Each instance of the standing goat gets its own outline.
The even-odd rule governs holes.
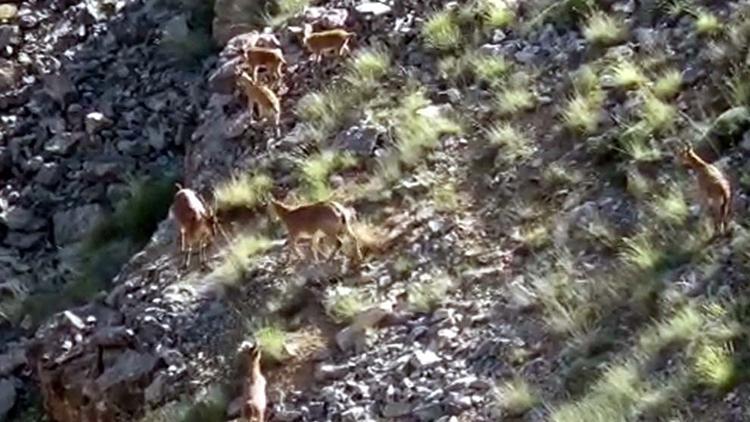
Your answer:
[[[269,73],[274,75],[277,83],[280,83],[283,76],[282,68],[286,63],[281,48],[273,48],[257,47],[253,46],[247,48],[244,52],[245,63],[250,67],[252,74],[252,79],[257,82],[259,69],[263,68]]]
[[[186,253],[184,266],[188,268],[193,246],[195,242],[199,242],[199,259],[201,263],[205,263],[205,249],[209,240],[214,238],[216,234],[218,225],[218,221],[215,215],[196,192],[188,188],[183,188],[180,184],[176,184],[178,191],[175,195],[173,204],[170,212],[179,225],[180,237],[180,253]]]
[[[332,258],[342,247],[341,235],[345,232],[354,239],[358,260],[362,258],[358,239],[351,226],[352,212],[348,209],[335,201],[327,201],[293,207],[288,206],[272,198],[271,204],[274,210],[287,229],[292,248],[301,259],[302,255],[298,245],[299,239],[304,236],[312,237],[312,250],[314,259],[318,262],[318,232],[322,232],[326,236],[337,241],[336,249],[329,255],[328,259]]]
[[[302,42],[305,47],[311,52],[316,63],[320,62],[324,53],[331,51],[335,52],[340,56],[350,51],[348,45],[350,41],[356,34],[342,29],[335,29],[316,32],[312,32],[312,26],[307,22],[304,26],[303,38]]]
[[[266,385],[267,381],[261,372],[261,349],[257,343],[253,344],[243,343],[241,347],[241,353],[246,356],[247,369],[247,373],[243,383],[242,403],[241,414],[243,422],[264,422],[266,408],[267,404],[266,389]]]
[[[701,201],[711,214],[714,222],[714,228],[717,233],[725,233],[728,228],[730,216],[732,195],[730,182],[724,174],[715,166],[703,160],[693,149],[690,145],[685,145],[679,150],[679,155],[683,164],[687,167],[693,169],[696,173]]]
[[[280,100],[276,94],[268,87],[260,84],[245,72],[240,72],[237,81],[247,98],[249,111],[252,124],[255,106],[258,106],[259,119],[263,119],[267,117],[272,117],[276,135],[278,138],[281,134],[280,127],[281,105]]]

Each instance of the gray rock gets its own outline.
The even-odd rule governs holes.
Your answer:
[[[38,172],[35,178],[36,182],[47,187],[54,187],[58,182],[61,176],[61,171],[60,167],[57,163],[51,162],[53,163],[44,163]]]
[[[412,413],[421,421],[434,421],[444,415],[445,413],[441,404],[439,403],[430,403],[414,409]]]
[[[14,232],[9,232],[4,241],[7,245],[11,246],[20,250],[28,250],[41,242],[44,238],[46,234],[40,233],[26,233],[14,231]]]
[[[41,229],[44,225],[44,220],[38,217],[36,217],[32,210],[27,209],[20,207],[12,207],[7,212],[5,218],[7,227],[12,230],[31,232]]]
[[[224,63],[209,76],[208,83],[209,89],[214,92],[226,95],[230,95],[233,94],[235,87],[235,70],[242,61],[242,57],[238,56]]]
[[[415,350],[411,360],[412,364],[417,368],[425,368],[433,365],[443,360],[437,354],[430,350]]]
[[[314,376],[316,380],[320,381],[341,379],[351,369],[349,365],[341,365],[321,364],[316,368]]]
[[[365,2],[355,6],[355,10],[360,14],[365,15],[371,15],[378,16],[389,13],[391,11],[391,7],[385,4],[378,2]]]
[[[63,72],[56,72],[43,75],[41,77],[43,84],[43,88],[45,93],[59,104],[63,106],[67,104],[71,97],[75,95],[76,91],[75,87],[69,76]]]
[[[371,156],[376,146],[379,136],[385,132],[385,128],[368,125],[355,125],[339,133],[333,140],[332,147],[342,151],[349,152],[359,156],[367,157]]]
[[[119,385],[124,385],[132,383],[138,383],[153,371],[158,361],[156,356],[146,353],[142,353],[132,350],[128,350],[120,355],[114,365],[109,367],[97,378],[96,382],[100,388],[104,391]]]
[[[4,50],[8,47],[13,46],[18,44],[20,40],[19,36],[20,34],[19,27],[16,25],[0,25],[0,51]]]
[[[17,84],[21,77],[21,75],[17,65],[13,62],[2,58],[0,58],[0,90],[4,91],[5,90],[9,89]]]
[[[386,404],[383,409],[383,417],[388,418],[395,418],[405,416],[410,414],[413,406],[407,402],[395,402]]]
[[[26,364],[25,350],[20,347],[15,347],[0,356],[0,377],[5,377],[10,375],[18,368]]]
[[[86,133],[91,136],[97,133],[102,129],[110,127],[114,123],[110,119],[106,117],[103,113],[99,112],[92,112],[85,115],[84,125]]]
[[[98,204],[90,204],[58,212],[54,214],[53,219],[55,242],[58,246],[64,246],[81,240],[98,221],[104,213],[102,206]]]
[[[52,137],[49,141],[45,143],[44,150],[49,153],[54,154],[58,154],[63,156],[67,156],[72,152],[73,148],[80,138],[68,132],[66,132]]]
[[[4,378],[0,380],[0,421],[4,420],[8,413],[13,407],[15,403],[16,399],[16,391],[15,387],[13,383],[10,379]]]
[[[321,28],[328,29],[340,28],[345,27],[346,21],[348,17],[348,13],[346,9],[340,8],[314,7],[307,7],[303,15],[303,20],[306,22],[316,22]]]

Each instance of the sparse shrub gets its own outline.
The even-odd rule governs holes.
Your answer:
[[[588,134],[594,133],[598,128],[601,121],[603,95],[600,91],[596,91],[588,95],[577,93],[568,100],[562,113],[562,117],[565,124],[568,128],[579,133]]]
[[[433,13],[425,22],[422,29],[422,35],[428,47],[441,51],[447,51],[456,50],[461,44],[462,39],[461,35],[461,31],[457,22],[451,11],[447,10]]]
[[[550,244],[552,238],[549,228],[544,224],[537,223],[526,225],[519,230],[519,239],[523,245],[534,251],[539,250]]]
[[[719,34],[722,30],[722,25],[717,16],[706,10],[702,10],[697,13],[695,21],[695,27],[696,31],[699,35],[708,36],[715,36]]]
[[[288,333],[281,327],[275,324],[268,324],[255,331],[253,337],[262,350],[262,360],[268,362],[283,362],[288,356],[286,348],[286,344],[288,337]]]
[[[340,324],[350,324],[355,317],[369,306],[371,302],[365,295],[363,291],[355,288],[351,288],[343,286],[339,286],[328,292],[324,301],[324,307],[328,315],[336,322]]]
[[[511,84],[498,93],[495,101],[498,112],[502,115],[512,116],[518,113],[532,109],[535,105],[535,101],[536,99],[534,93],[526,86]]]
[[[484,0],[483,11],[483,21],[486,28],[493,29],[502,29],[506,28],[512,24],[516,18],[514,10],[503,0]]]
[[[621,42],[626,36],[626,29],[624,25],[620,20],[601,11],[595,11],[590,15],[586,24],[583,30],[584,37],[593,44],[604,46],[610,46]]]
[[[261,173],[256,173],[252,174],[246,173],[222,183],[217,186],[215,193],[215,197],[217,209],[224,210],[238,208],[242,207],[252,209],[260,205],[273,186],[273,182],[271,178],[265,174]]]
[[[665,100],[673,98],[679,93],[682,83],[682,75],[678,70],[670,69],[661,74],[656,81],[653,88],[653,92],[656,97],[661,100]]]
[[[729,73],[729,77],[725,81],[729,89],[728,98],[729,103],[733,106],[741,106],[750,104],[750,73],[742,66],[732,68]]]
[[[526,382],[523,379],[518,378],[504,383],[495,389],[494,393],[495,397],[495,403],[497,407],[505,417],[519,417],[530,410],[537,405],[540,401],[535,390]]]
[[[511,163],[529,158],[534,153],[535,149],[530,139],[519,129],[509,122],[504,122],[495,125],[490,128],[487,134],[488,139],[490,143],[501,147],[501,156],[504,161]]]
[[[546,166],[542,173],[542,183],[545,189],[548,190],[553,191],[558,189],[572,186],[581,180],[581,176],[577,170],[557,162],[555,162]]]
[[[352,92],[349,88],[345,88],[340,86],[331,86],[319,92],[311,92],[302,97],[298,102],[295,109],[297,114],[306,124],[310,129],[313,136],[319,140],[323,140],[331,133],[338,129],[345,120],[351,100],[356,93]]]
[[[438,276],[430,281],[411,284],[408,290],[408,300],[410,308],[417,312],[428,313],[434,310],[442,303],[453,284],[452,280],[445,276]]]
[[[314,201],[324,200],[329,198],[331,194],[328,178],[334,172],[355,166],[357,162],[356,158],[352,155],[348,153],[343,153],[330,150],[326,150],[318,154],[311,155],[302,163],[301,168],[302,179],[305,186],[305,198]]]
[[[227,284],[233,284],[243,279],[257,256],[267,250],[272,246],[272,242],[268,238],[252,235],[244,235],[233,241],[226,251],[222,264],[215,270],[216,274],[220,276],[223,282]]]
[[[639,66],[634,62],[627,60],[622,60],[611,68],[610,76],[612,80],[613,85],[619,88],[628,90],[637,89],[646,84],[648,80]]]
[[[219,386],[212,386],[202,395],[194,398],[190,403],[188,408],[180,420],[182,422],[219,422],[225,420],[225,413],[229,400],[223,389]]]

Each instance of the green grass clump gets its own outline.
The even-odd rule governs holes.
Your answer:
[[[353,58],[348,62],[349,74],[349,83],[353,85],[362,84],[372,85],[391,72],[391,59],[389,53],[382,46],[376,46],[363,49],[357,51]]]
[[[582,65],[579,69],[572,73],[571,78],[574,90],[574,91],[586,96],[595,94],[601,90],[599,78],[594,68],[589,65]]]
[[[354,288],[342,287],[338,287],[329,292],[324,301],[324,308],[331,319],[340,324],[348,324],[352,322],[355,317],[368,307],[371,303],[361,290]]]
[[[647,236],[643,235],[639,235],[631,238],[624,239],[624,249],[621,253],[621,257],[624,262],[631,267],[637,270],[644,271],[652,271],[659,267],[664,262],[665,258],[664,252],[661,246],[657,244]]]
[[[623,151],[632,160],[638,162],[651,162],[661,158],[661,153],[659,149],[651,145],[650,138],[650,134],[648,129],[644,123],[641,122],[627,127],[620,136],[619,139]]]
[[[566,127],[576,132],[584,134],[590,134],[595,132],[598,128],[601,121],[602,108],[604,97],[600,91],[596,91],[587,95],[582,93],[575,93],[566,103],[562,112],[562,117]]]
[[[261,349],[262,353],[262,358],[264,361],[277,362],[282,362],[287,358],[286,341],[287,343],[288,334],[284,329],[277,325],[273,324],[269,324],[262,327],[254,332],[254,337]]]
[[[495,125],[490,128],[487,134],[488,139],[490,143],[501,147],[501,153],[505,161],[514,162],[528,158],[535,152],[531,139],[522,131],[509,122],[503,122]]]
[[[614,45],[622,41],[626,36],[626,30],[625,26],[620,20],[601,11],[595,11],[589,16],[583,31],[584,37],[593,44],[603,46],[609,46]]]
[[[722,30],[722,24],[717,16],[706,10],[702,10],[697,13],[695,21],[695,29],[698,34],[704,36],[717,36]]]
[[[495,100],[497,110],[501,115],[508,116],[512,116],[531,109],[535,107],[536,98],[533,92],[526,86],[508,86],[499,92]]]
[[[438,307],[445,299],[448,292],[451,288],[453,284],[452,280],[444,276],[439,276],[430,281],[412,284],[407,290],[409,307],[416,312],[429,313]]]
[[[641,112],[644,121],[652,133],[665,133],[672,129],[675,125],[677,112],[675,107],[663,101],[652,95],[646,95]]]
[[[501,56],[477,54],[470,61],[470,66],[474,74],[479,81],[483,81],[487,83],[491,86],[496,86],[500,84],[508,74],[511,68],[510,64]]]
[[[494,392],[496,405],[505,417],[518,417],[524,414],[541,402],[535,390],[526,382],[520,378],[516,378],[497,387]]]
[[[222,279],[225,284],[232,284],[244,279],[249,269],[257,256],[268,250],[272,246],[272,242],[268,239],[264,237],[252,235],[243,235],[234,241],[226,250],[223,262],[215,271]]]
[[[254,174],[244,174],[238,177],[234,177],[229,180],[218,185],[215,192],[216,206],[218,210],[226,210],[238,208],[246,208],[253,209],[262,203],[265,197],[270,191],[273,185],[272,179],[264,173],[256,173]]]
[[[627,60],[622,60],[611,68],[611,76],[614,86],[625,90],[637,89],[644,85],[648,82],[648,78],[644,74],[640,67],[634,62]]]
[[[318,201],[327,199],[331,196],[331,191],[328,179],[332,173],[351,167],[356,166],[357,162],[356,158],[351,154],[328,150],[309,156],[301,165],[302,180],[304,184],[304,197],[311,201]]]
[[[321,141],[340,127],[345,120],[346,116],[352,105],[353,98],[358,94],[348,87],[336,86],[331,86],[318,92],[311,92],[302,97],[298,102],[295,109],[297,115],[309,128],[313,137]]]
[[[736,385],[739,376],[733,357],[733,350],[730,343],[722,345],[704,343],[700,345],[694,353],[693,363],[694,371],[699,383],[710,387],[721,392],[728,391]]]
[[[651,205],[652,211],[658,220],[669,225],[678,226],[683,224],[689,215],[689,208],[682,191],[676,186],[671,186],[661,195],[655,197]]]
[[[265,25],[277,28],[284,25],[288,21],[304,12],[305,8],[309,7],[311,2],[310,0],[276,0],[272,2],[271,13],[264,13],[264,20]]]
[[[446,10],[433,13],[425,22],[422,29],[422,35],[428,47],[441,51],[450,51],[457,50],[462,41],[461,31],[457,22],[451,11]]]
[[[653,93],[658,99],[665,100],[675,97],[680,91],[682,83],[682,75],[678,70],[670,69],[661,74],[654,83],[653,89]]]
[[[484,2],[482,14],[484,26],[489,29],[504,29],[510,26],[515,21],[516,15],[514,10],[504,0],[485,0]]]

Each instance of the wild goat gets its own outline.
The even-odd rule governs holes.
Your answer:
[[[349,51],[349,41],[357,34],[341,29],[335,29],[316,32],[312,32],[312,25],[306,23],[304,26],[303,39],[303,45],[311,52],[316,63],[320,62],[323,54],[330,51],[334,51],[340,56]]]
[[[266,380],[261,371],[260,358],[261,360],[261,348],[256,344],[243,343],[241,347],[241,352],[246,356],[247,370],[247,375],[243,382],[242,405],[241,412],[242,420],[246,422],[263,422],[267,403],[266,392]]]
[[[687,167],[693,169],[696,173],[701,201],[711,214],[714,221],[714,231],[723,233],[727,230],[730,217],[732,195],[730,182],[724,174],[715,166],[703,160],[693,149],[690,145],[685,145],[679,150],[679,155],[683,164]]]
[[[298,244],[299,239],[304,236],[312,237],[312,250],[314,258],[318,262],[319,241],[318,232],[322,231],[325,236],[336,240],[337,245],[327,259],[331,259],[342,247],[341,235],[345,232],[354,240],[358,259],[362,260],[362,255],[357,237],[351,226],[352,212],[341,204],[333,201],[327,201],[293,207],[288,206],[272,198],[271,204],[275,212],[286,227],[290,240],[291,246],[299,257],[303,257]]]
[[[247,98],[249,111],[251,118],[251,124],[254,120],[253,117],[256,104],[258,107],[259,118],[272,117],[275,128],[275,132],[277,137],[281,136],[280,129],[280,123],[281,107],[280,100],[274,92],[266,86],[260,84],[254,80],[245,72],[241,72],[237,80],[244,93]]]
[[[258,73],[261,68],[265,68],[268,73],[273,73],[277,82],[280,82],[283,76],[282,68],[286,63],[281,49],[277,48],[273,48],[257,47],[253,46],[245,49],[244,56],[245,61],[250,68],[252,73],[252,80],[258,81]]]
[[[205,249],[207,245],[207,240],[213,238],[216,234],[218,225],[218,221],[215,215],[196,192],[191,189],[183,188],[180,184],[176,184],[178,191],[175,195],[173,204],[171,210],[171,214],[179,224],[180,236],[180,253],[186,253],[184,266],[188,268],[193,245],[196,241],[199,242],[199,259],[201,263],[205,263]]]

